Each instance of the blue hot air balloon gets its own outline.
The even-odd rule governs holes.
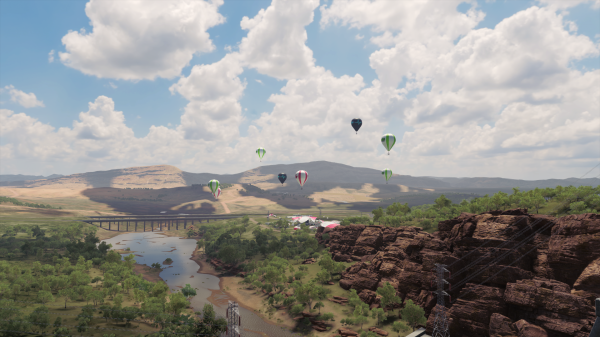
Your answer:
[[[362,125],[362,120],[360,119],[352,119],[351,124],[357,134],[357,132],[360,128]]]
[[[283,186],[283,184],[287,178],[287,176],[285,173],[282,173],[278,174],[278,176],[279,181],[282,183]]]

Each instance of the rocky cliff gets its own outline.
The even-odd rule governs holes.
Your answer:
[[[427,330],[431,333],[434,321],[437,299],[434,294],[435,264],[445,264],[453,275],[446,279],[452,284],[459,285],[446,290],[452,297],[445,300],[450,323],[450,332],[453,337],[508,336],[588,337],[595,318],[593,300],[600,295],[600,214],[571,215],[556,219],[545,215],[531,215],[522,209],[475,214],[463,213],[459,217],[439,223],[437,232],[429,234],[416,227],[391,228],[380,226],[351,225],[320,229],[316,235],[320,242],[328,246],[336,261],[358,261],[342,273],[340,284],[344,289],[356,289],[362,299],[372,306],[377,306],[379,300],[374,291],[386,282],[390,282],[403,300],[411,299],[425,309],[428,317]],[[490,262],[502,255],[506,256],[495,264]],[[329,241],[322,240],[323,233],[329,233]],[[517,246],[527,238],[525,245]],[[477,272],[489,266],[482,274]],[[495,276],[501,269],[510,266]]]

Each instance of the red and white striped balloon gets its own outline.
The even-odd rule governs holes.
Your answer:
[[[219,187],[216,192],[217,193],[213,193],[213,196],[216,198],[214,199],[218,199],[221,194],[221,188]]]
[[[306,183],[308,177],[308,173],[307,172],[303,170],[298,170],[300,171],[296,172],[295,177],[296,181],[300,184],[302,190],[302,186]]]

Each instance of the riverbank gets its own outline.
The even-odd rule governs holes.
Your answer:
[[[219,288],[222,290],[215,290],[208,299],[212,304],[222,304],[224,300],[226,306],[227,300],[231,300],[236,302],[242,307],[253,312],[267,323],[287,329],[291,329],[295,328],[297,322],[283,310],[277,310],[274,314],[270,315],[266,314],[267,307],[264,303],[268,295],[261,293],[257,293],[253,290],[248,289],[238,283],[243,279],[241,277],[223,276],[209,263],[205,261],[206,257],[202,252],[197,249],[193,252],[191,259],[199,265],[198,273],[209,274],[219,278]],[[229,299],[224,298],[221,294],[226,294]]]

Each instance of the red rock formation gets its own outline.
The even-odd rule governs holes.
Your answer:
[[[462,286],[447,290],[455,301],[447,306],[452,336],[510,336],[587,337],[593,324],[594,314],[592,300],[600,295],[600,214],[571,215],[560,218],[555,225],[550,222],[557,219],[544,215],[528,215],[527,210],[517,209],[476,214],[463,213],[456,218],[438,223],[438,232],[429,234],[416,227],[391,228],[359,225],[339,226],[333,229],[319,229],[316,236],[319,241],[329,247],[334,259],[338,261],[360,261],[342,272],[340,286],[345,289],[356,289],[362,300],[369,304],[377,303],[375,289],[390,281],[403,301],[410,299],[425,309],[428,316],[428,332],[431,333],[434,315],[430,315],[436,304],[436,297],[431,293],[434,267],[436,263],[446,264],[455,275],[447,279],[456,285],[467,277],[474,276]],[[506,252],[510,254],[481,274],[475,273]],[[509,252],[512,247],[540,229],[523,247]],[[476,286],[512,262],[514,264],[481,286]],[[326,244],[320,237],[326,231],[330,237]],[[526,232],[511,240],[521,229]],[[483,243],[487,244],[474,252]],[[463,268],[463,273],[455,274]]]

